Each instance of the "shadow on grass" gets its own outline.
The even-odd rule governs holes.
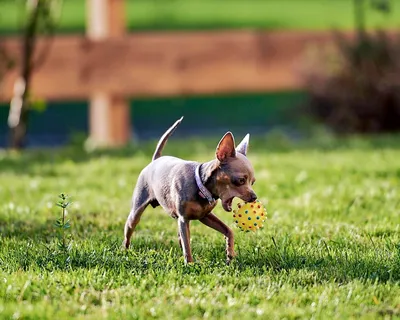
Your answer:
[[[176,274],[191,276],[222,274],[229,276],[248,278],[255,276],[286,277],[292,278],[297,285],[311,285],[316,283],[331,282],[342,284],[355,280],[385,283],[400,283],[400,244],[394,244],[389,248],[379,248],[379,252],[371,254],[372,249],[354,245],[346,249],[345,254],[343,248],[333,242],[329,244],[331,248],[326,251],[314,243],[309,247],[313,250],[302,250],[302,244],[292,242],[283,247],[278,247],[273,239],[266,238],[262,246],[256,250],[249,245],[238,249],[238,256],[230,266],[225,266],[225,253],[222,243],[210,242],[191,242],[196,264],[188,266],[184,265],[181,250],[176,239],[169,236],[165,240],[141,233],[134,235],[130,251],[121,250],[122,235],[116,231],[120,226],[111,231],[104,231],[98,226],[93,225],[85,235],[81,232],[79,236],[75,236],[76,242],[72,250],[68,253],[69,259],[67,264],[62,256],[54,254],[56,246],[51,220],[39,225],[23,221],[14,221],[6,225],[0,220],[1,245],[0,256],[0,268],[9,272],[14,272],[20,269],[27,270],[32,268],[49,271],[58,270],[69,271],[79,269],[104,269],[111,273],[143,276],[156,272],[166,276]]]
[[[261,273],[267,269],[271,269],[279,273],[283,272],[286,274],[292,271],[298,271],[302,270],[308,272],[311,276],[303,278],[304,284],[320,283],[326,281],[333,281],[339,283],[346,283],[356,279],[363,281],[375,281],[383,283],[390,282],[394,282],[398,283],[400,280],[400,250],[390,259],[384,260],[377,256],[373,258],[366,256],[361,256],[356,259],[347,257],[342,255],[338,256],[320,255],[311,253],[307,254],[301,254],[295,251],[288,255],[282,256],[271,248],[263,257],[250,254],[245,254],[237,259],[238,270],[243,271],[250,267],[257,273]]]
[[[45,223],[41,224],[33,221],[9,219],[4,219],[0,217],[0,233],[3,240],[10,238],[16,238],[19,240],[26,240],[30,239],[42,241],[47,239],[54,231],[53,225],[54,221],[47,220]]]
[[[24,240],[22,241],[32,240],[35,242],[47,242],[54,239],[56,234],[56,229],[54,225],[57,217],[53,219],[47,219],[42,222],[28,219],[30,220],[5,219],[0,216],[0,235],[3,240],[13,238],[19,241]],[[94,221],[97,214],[87,215],[74,214],[74,228],[73,233],[76,238],[79,239],[92,236],[99,233],[99,229],[102,232],[115,232],[115,230],[120,230],[122,234],[124,224],[119,222],[111,223],[107,223],[107,227],[103,227]]]
[[[111,270],[117,270],[144,276],[150,272],[174,273],[185,274],[189,276],[210,275],[214,273],[219,273],[224,270],[223,274],[247,277],[269,275],[276,276],[289,274],[294,271],[306,271],[303,275],[293,275],[295,284],[308,285],[326,282],[347,283],[353,280],[368,281],[383,283],[392,282],[397,284],[400,280],[400,263],[399,254],[392,261],[384,261],[380,259],[372,259],[362,258],[355,260],[347,260],[342,257],[335,258],[323,257],[311,254],[303,255],[295,253],[282,259],[274,253],[272,247],[262,256],[246,253],[236,258],[230,267],[225,265],[225,255],[222,247],[211,258],[195,252],[197,262],[190,266],[184,266],[182,252],[176,241],[163,242],[151,240],[135,239],[129,252],[123,252],[120,247],[121,243],[118,238],[111,247],[109,252],[105,249],[95,255],[94,251],[76,253],[71,261],[71,267],[89,269],[96,267],[101,267]]]

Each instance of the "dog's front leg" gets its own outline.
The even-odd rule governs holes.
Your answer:
[[[227,264],[229,264],[235,255],[236,255],[234,251],[234,236],[232,230],[216,216],[212,213],[210,213],[205,217],[200,220],[201,222],[209,227],[213,228],[215,230],[220,232],[225,236],[226,240],[226,248],[227,260]]]
[[[190,245],[190,221],[185,219],[181,217],[179,217],[178,222],[178,226],[181,243],[181,248],[182,246],[183,253],[185,260],[186,263],[190,263],[194,261],[193,260]]]

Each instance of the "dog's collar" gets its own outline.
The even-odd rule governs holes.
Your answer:
[[[196,183],[200,191],[199,194],[201,197],[207,199],[207,200],[210,204],[215,202],[216,201],[213,197],[211,193],[204,185],[200,176],[200,170],[201,164],[200,164],[196,167],[195,172],[195,177]]]

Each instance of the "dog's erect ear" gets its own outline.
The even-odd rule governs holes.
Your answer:
[[[236,153],[235,148],[235,143],[234,138],[231,132],[227,132],[220,141],[217,147],[216,152],[216,156],[219,161],[222,162],[226,161],[229,157],[235,157]]]
[[[239,153],[243,154],[245,157],[247,154],[247,153],[249,142],[250,135],[248,134],[247,134],[236,148],[236,151]]]

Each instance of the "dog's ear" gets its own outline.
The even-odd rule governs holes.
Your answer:
[[[216,156],[219,161],[222,162],[226,161],[229,157],[235,157],[236,155],[234,138],[231,132],[227,132],[222,138],[219,143],[216,150]]]
[[[250,135],[248,133],[239,144],[236,148],[236,151],[239,153],[243,154],[245,157],[247,154],[248,148]]]

